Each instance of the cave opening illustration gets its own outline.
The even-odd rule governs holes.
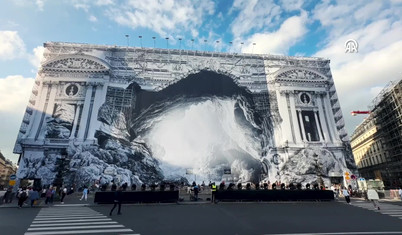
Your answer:
[[[257,182],[261,173],[261,166],[260,159],[264,141],[261,114],[256,109],[252,94],[244,88],[237,85],[231,77],[209,71],[201,71],[177,82],[157,92],[142,90],[137,84],[132,84],[135,94],[130,112],[131,118],[129,122],[130,141],[145,144],[151,155],[159,161],[165,179],[176,179],[185,176],[190,182],[197,178],[197,181],[222,181],[224,169],[231,169],[231,176],[226,180],[235,181],[252,181]]]

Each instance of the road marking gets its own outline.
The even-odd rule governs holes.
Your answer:
[[[376,234],[374,235],[381,234],[402,234],[402,232],[392,231],[378,231],[376,232],[342,232],[324,233],[296,233],[278,234],[264,234],[267,235],[346,235],[350,234],[355,235],[365,235]]]
[[[105,225],[87,226],[71,226],[59,227],[55,227],[37,228],[28,228],[28,231],[47,230],[55,230],[72,229],[84,229],[101,228],[120,228],[125,226],[121,225],[117,224],[118,225]]]
[[[91,205],[89,204],[60,204],[56,205],[53,206],[57,207],[85,207]]]
[[[91,216],[102,216],[102,214],[76,214],[78,215],[73,214],[70,214],[66,215],[60,215],[44,216],[36,216],[36,218],[50,218],[65,217],[76,217]]]
[[[33,219],[36,221],[49,220],[63,220],[67,218],[63,217],[59,216],[61,217],[49,218],[41,218],[35,219],[37,218]],[[76,219],[81,218],[105,218],[108,216],[78,216],[74,217],[71,217]]]
[[[375,212],[386,215],[390,216],[397,217],[400,219],[401,219],[402,211],[402,207],[398,205],[386,204],[383,203],[379,205],[380,209],[379,211],[377,208],[373,208],[373,204],[370,202],[360,202],[360,204],[352,204],[352,205],[357,207]]]
[[[126,232],[133,232],[133,230],[129,229],[113,229],[109,230],[83,230],[65,231],[58,231],[57,234],[83,234],[94,233],[98,234],[102,233],[107,233]],[[55,232],[51,231],[49,232],[28,232],[24,234],[26,235],[46,235],[55,234]]]
[[[52,223],[69,222],[83,222],[88,221],[86,222],[93,221],[108,221],[112,220],[109,218],[105,218],[107,219],[82,219],[76,220],[78,219],[70,220],[72,219],[67,219],[63,221],[58,220],[54,221],[33,221],[32,223],[36,224],[45,223]]]
[[[38,227],[53,226],[57,226],[74,225],[82,225],[105,224],[117,224],[117,222],[113,221],[104,221],[100,222],[85,222],[79,223],[81,222],[76,223],[72,223],[68,222],[64,223],[45,224],[32,224],[31,227]]]
[[[73,209],[64,207],[59,207],[57,208],[53,207],[51,208],[45,208],[41,209],[37,216],[36,216],[27,230],[26,235],[36,235],[43,234],[41,235],[54,234],[103,234],[107,233],[120,234],[133,234],[133,230],[125,227],[125,226],[116,222],[104,215],[88,207],[79,209],[77,208]]]

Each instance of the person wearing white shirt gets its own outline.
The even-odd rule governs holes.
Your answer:
[[[333,192],[334,194],[335,199],[339,198],[338,197],[336,189],[334,185],[332,184],[330,188]]]
[[[379,197],[377,192],[373,189],[368,189],[367,194],[367,198],[373,202],[374,208],[378,209],[379,210],[380,210],[379,203]]]
[[[402,201],[402,187],[400,187],[398,191],[399,195]]]
[[[64,187],[61,192],[61,204],[64,204],[64,199],[67,194],[67,189],[68,188]]]
[[[344,196],[347,203],[350,204],[350,196],[347,189],[344,187],[342,189],[343,196]]]

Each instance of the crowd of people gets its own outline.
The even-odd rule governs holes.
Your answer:
[[[278,181],[272,184],[268,181],[254,184],[250,182],[242,183],[229,183],[227,186],[224,180],[218,185],[210,181],[208,185],[203,182],[199,185],[194,181],[190,186],[183,182],[179,184],[162,182],[161,184],[152,183],[148,185],[142,183],[138,189],[139,191],[159,191],[185,189],[190,196],[190,200],[199,201],[199,193],[208,190],[207,193],[211,193],[211,202],[215,202],[215,192],[219,190],[302,190],[332,190],[334,193],[334,198],[344,197],[347,203],[351,204],[350,196],[356,196],[356,192],[352,190],[352,186],[345,187],[336,184],[332,184],[329,189],[323,185],[313,184],[314,185],[306,184],[303,188],[300,183],[296,184],[291,183],[287,185]],[[57,195],[57,199],[62,205],[66,196],[74,191],[73,186],[69,189],[65,186],[58,189],[53,186],[46,186],[42,188],[25,187],[20,188],[16,194],[13,193],[11,187],[7,190],[3,197],[3,203],[12,203],[14,194],[18,200],[18,207],[20,208],[25,204],[29,205],[33,207],[38,204],[39,200],[42,199],[46,205],[52,205]],[[115,192],[114,199],[114,206],[110,213],[111,215],[115,207],[119,205],[118,214],[120,214],[121,200],[121,193],[128,190],[137,191],[137,184],[132,184],[129,188],[128,183],[123,183],[118,187],[116,183],[112,182],[111,184],[105,184],[101,186],[95,186],[95,190],[106,191],[111,191]],[[379,210],[379,195],[375,190],[370,189],[364,192],[364,198],[373,202],[373,206]],[[87,201],[89,192],[89,188],[85,185],[82,189],[82,195],[80,199]],[[402,201],[402,188],[400,188],[398,193]]]
[[[42,199],[46,205],[52,205],[55,199],[57,188],[53,186],[46,186],[42,188],[26,187],[22,187],[18,189],[16,193],[13,192],[11,187],[7,190],[3,197],[3,203],[12,203],[14,195],[18,201],[18,208],[22,208],[24,204],[28,205],[31,207],[38,205],[40,200]],[[61,204],[64,204],[64,199],[68,192],[67,187],[61,187],[58,192],[58,196],[57,198]]]

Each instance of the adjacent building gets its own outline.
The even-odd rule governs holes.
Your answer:
[[[13,162],[5,158],[1,152],[0,153],[0,188],[4,188],[8,186],[9,179],[10,175],[16,174],[17,169],[16,165],[12,163]]]
[[[372,109],[370,114],[355,130],[351,138],[351,145],[356,164],[362,177],[369,179],[379,179],[383,181],[385,186],[389,188],[394,188],[402,185],[402,79],[398,82],[392,82],[387,85],[373,101]]]

